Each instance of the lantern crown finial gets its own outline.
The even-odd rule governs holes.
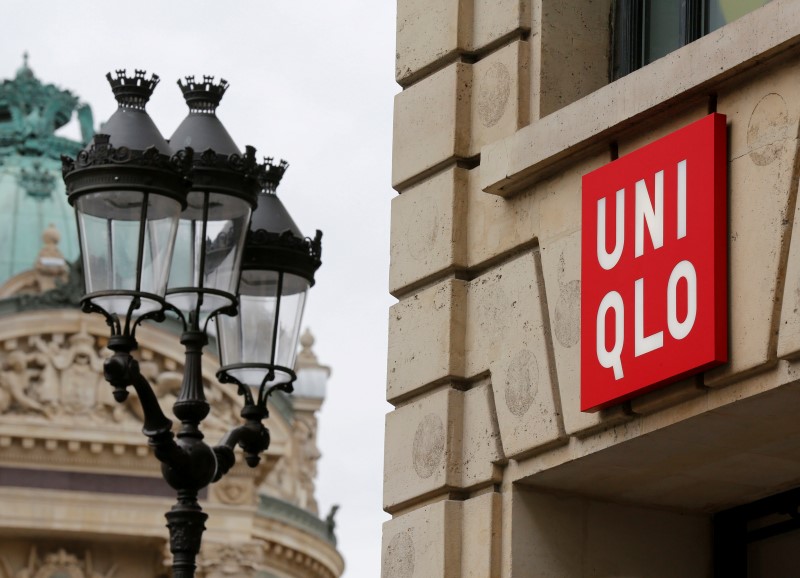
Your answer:
[[[281,159],[278,163],[274,162],[273,157],[264,157],[264,162],[259,168],[258,179],[261,190],[266,193],[274,194],[281,180],[289,165],[288,161]]]
[[[159,75],[151,74],[150,80],[146,78],[146,70],[136,69],[133,76],[128,76],[126,69],[116,69],[116,78],[109,72],[106,76],[117,101],[121,107],[140,110],[144,110],[146,104],[149,100],[156,86],[160,81]]]
[[[181,90],[191,113],[210,114],[214,114],[224,94],[229,86],[229,82],[221,78],[218,83],[214,83],[214,76],[204,75],[201,81],[197,81],[193,75],[185,77],[185,83],[179,79],[177,83]]]
[[[176,81],[189,109],[189,113],[175,130],[170,140],[173,150],[189,146],[200,152],[212,149],[215,153],[227,156],[241,157],[242,152],[216,114],[216,110],[229,85],[224,78],[215,83],[213,76],[203,76],[201,80],[196,80],[195,76],[190,75]]]

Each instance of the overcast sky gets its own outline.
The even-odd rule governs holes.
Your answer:
[[[252,144],[260,154],[286,159],[291,163],[278,192],[303,233],[310,236],[316,228],[323,230],[323,264],[309,298],[304,321],[317,338],[315,349],[321,362],[333,367],[328,396],[320,417],[319,442],[322,453],[317,492],[323,516],[334,502],[342,505],[336,520],[339,546],[347,562],[346,578],[374,578],[380,575],[380,526],[387,517],[381,510],[384,414],[391,408],[384,402],[388,308],[394,301],[387,293],[389,237],[392,98],[398,89],[394,82],[395,4],[392,0],[277,1],[140,0],[134,3],[78,0],[69,3],[40,0],[4,0],[0,60],[0,78],[11,78],[21,64],[24,50],[30,53],[29,65],[40,80],[69,89],[92,106],[96,126],[117,108],[104,74],[117,68],[143,68],[162,77],[147,110],[167,138],[187,112],[175,80],[185,75],[216,75],[231,83],[217,113],[239,145]]]

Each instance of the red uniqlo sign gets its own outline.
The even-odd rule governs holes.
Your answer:
[[[597,410],[727,361],[726,119],[724,115],[712,114],[582,177],[581,411]]]

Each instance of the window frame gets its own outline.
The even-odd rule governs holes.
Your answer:
[[[614,81],[640,68],[650,62],[646,33],[649,17],[646,0],[616,0],[613,5],[613,44],[611,52],[610,79]],[[680,0],[680,46],[684,46],[698,39],[707,33],[708,0]]]

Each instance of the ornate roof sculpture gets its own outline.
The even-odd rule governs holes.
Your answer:
[[[51,84],[44,84],[37,79],[28,65],[28,57],[26,52],[23,64],[18,70],[14,79],[4,81],[0,86],[0,156],[7,156],[11,151],[28,156],[39,156],[59,160],[61,154],[77,154],[85,143],[54,135],[56,131],[68,123],[76,110],[81,126],[83,142],[88,142],[92,135],[92,113],[88,104],[80,104],[78,98],[69,91],[60,89]]]
[[[141,408],[134,394],[123,404],[116,403],[102,374],[108,333],[102,320],[84,316],[75,306],[84,290],[73,210],[67,203],[60,174],[60,153],[75,154],[83,144],[54,134],[77,113],[85,140],[91,136],[91,110],[70,92],[40,82],[27,65],[27,58],[14,79],[0,83],[0,512],[0,578],[71,576],[75,578],[166,578],[169,559],[163,515],[167,487],[143,435]],[[257,470],[236,466],[224,480],[209,487],[203,508],[214,512],[203,540],[198,576],[257,578],[277,575],[295,578],[337,578],[343,572],[343,561],[336,549],[333,516],[321,520],[315,499],[317,411],[323,402],[328,369],[317,362],[308,333],[298,363],[298,383],[312,382],[314,387],[301,387],[297,397],[272,396],[269,423],[272,443]],[[140,367],[154,385],[163,408],[168,414],[182,378],[184,352],[167,323],[138,330]],[[212,352],[203,356],[204,391],[213,408],[206,422],[209,437],[218,438],[240,421],[241,402],[233,385],[217,382],[218,361]]]
[[[0,248],[0,283],[29,268],[39,248],[38,238],[49,224],[54,227],[61,239],[60,248],[66,260],[72,263],[78,256],[78,244],[73,211],[68,204],[60,174],[60,154],[76,154],[93,134],[91,108],[70,92],[40,81],[29,67],[26,53],[23,64],[12,79],[0,83]],[[78,141],[57,135],[56,131],[65,126],[75,115],[80,125],[82,138]]]

